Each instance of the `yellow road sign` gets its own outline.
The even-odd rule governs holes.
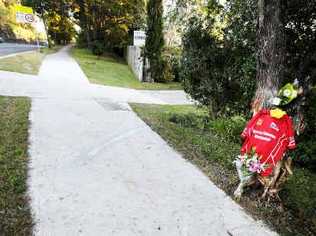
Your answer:
[[[16,12],[22,13],[25,14],[33,14],[33,9],[30,7],[28,7],[20,5],[15,5],[15,8]]]

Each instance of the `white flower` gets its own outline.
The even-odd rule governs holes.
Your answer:
[[[283,93],[283,96],[288,97],[292,94],[291,90],[287,89],[285,89]]]

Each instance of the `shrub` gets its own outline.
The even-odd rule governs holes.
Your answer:
[[[78,35],[76,43],[76,46],[80,48],[84,48],[88,47],[88,42],[87,44],[85,34],[86,33],[82,32]]]
[[[183,50],[181,62],[181,78],[184,82],[185,90],[195,99],[203,104],[208,106],[211,114],[215,117],[222,114],[229,115],[233,115],[237,113],[246,115],[251,101],[254,95],[256,83],[256,23],[257,13],[256,9],[257,5],[256,1],[228,1],[225,8],[214,1],[210,1],[207,10],[208,16],[204,18],[191,18],[183,38]],[[218,19],[224,19],[220,23]],[[218,27],[219,24],[224,27]]]
[[[221,70],[220,65],[216,66],[212,66],[221,61],[219,64],[223,63],[220,58],[219,53],[223,51],[216,46],[214,39],[203,26],[202,22],[197,19],[191,19],[189,28],[184,36],[183,43],[184,50],[183,51],[183,55],[181,59],[181,77],[184,82],[185,91],[191,95],[193,99],[196,99],[204,105],[211,107],[211,112],[217,111],[217,106],[220,99],[219,97],[222,92],[222,83],[221,76],[223,71]]]
[[[173,76],[173,81],[180,82],[180,66],[181,52],[181,48],[177,47],[167,47],[169,48],[165,48],[163,52],[163,57],[166,63],[170,68]]]
[[[183,40],[183,52],[181,60],[181,79],[183,79],[185,91],[190,94],[192,98],[209,107],[210,113],[213,117],[217,117],[221,114],[233,114],[237,112],[244,113],[248,109],[239,109],[242,107],[248,107],[254,92],[255,82],[255,66],[254,54],[248,53],[241,54],[234,46],[228,42],[222,42],[212,35],[212,21],[205,22],[199,19],[193,18],[190,22],[189,26]]]
[[[245,126],[246,122],[244,118],[240,116],[235,116],[231,118],[219,118],[210,122],[210,127],[213,132],[219,135],[228,139],[233,142],[238,143],[240,142],[240,135],[242,132]]]
[[[207,114],[187,113],[183,114],[179,113],[171,113],[167,120],[178,125],[176,127],[177,131],[171,131],[181,134],[186,138],[183,142],[188,143],[197,151],[199,152],[209,160],[221,165],[230,170],[234,170],[234,166],[232,162],[240,149],[240,145],[231,141],[232,137],[235,133],[238,133],[238,138],[240,133],[241,128],[244,124],[244,119],[240,117],[235,117],[230,119],[224,118],[221,120],[211,120]],[[241,123],[238,128],[237,123]],[[226,131],[229,130],[229,135]]]
[[[174,75],[172,66],[169,61],[164,59],[162,62],[164,64],[163,67],[163,80],[159,82],[169,82],[174,81],[175,76]]]
[[[294,171],[294,175],[290,177],[288,181],[285,184],[284,188],[281,192],[282,198],[287,206],[296,212],[303,217],[310,217],[316,223],[316,175],[312,173],[306,169],[302,168],[303,169],[297,169],[297,167]]]
[[[316,87],[311,92],[306,98],[305,105],[303,110],[305,123],[306,127],[304,133],[298,137],[297,142],[298,143],[297,148],[293,153],[294,159],[296,162],[316,172],[316,138],[315,134],[316,126],[316,115],[315,117],[316,111]]]
[[[240,135],[246,124],[246,120],[241,116],[234,116],[230,118],[219,118],[215,120],[211,120],[209,116],[205,114],[194,114],[196,113],[179,114],[175,113],[170,116],[169,121],[180,125],[184,127],[195,128],[204,131],[210,131],[214,134],[223,138],[227,139],[232,142],[239,143],[240,139]]]
[[[207,115],[198,115],[194,113],[183,114],[179,113],[174,113],[170,116],[169,121],[180,125],[184,127],[195,128],[199,128],[197,129],[203,130],[208,128],[209,118]]]
[[[299,138],[297,146],[297,149],[293,152],[294,160],[295,162],[300,164],[301,165],[314,170],[315,172],[316,170],[316,142],[315,138],[311,138],[307,136],[302,137],[304,138]]]
[[[94,55],[101,56],[105,51],[105,47],[103,43],[99,41],[97,41],[97,40],[93,42],[91,46],[92,52]]]

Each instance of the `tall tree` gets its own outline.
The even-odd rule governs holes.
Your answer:
[[[164,46],[163,23],[163,9],[162,0],[149,0],[147,4],[147,24],[145,50],[145,57],[147,62],[147,59],[149,63],[149,67],[145,76],[145,80],[149,82],[155,81],[156,82],[161,82],[164,80],[163,75],[164,67],[164,63],[162,57],[162,50]]]
[[[85,0],[79,0],[75,1],[77,2],[79,8],[78,15],[79,23],[81,27],[82,32],[81,35],[83,37],[82,41],[84,42],[84,46],[87,46],[89,49],[91,46],[91,39],[89,26],[88,21],[87,6],[88,8],[87,1]]]
[[[257,41],[258,45],[257,60],[257,89],[255,97],[255,105],[254,109],[256,110],[269,105],[269,100],[276,95],[278,90],[280,81],[282,81],[284,73],[284,60],[285,56],[284,49],[285,44],[284,27],[281,18],[281,1],[277,0],[258,0],[258,18]]]

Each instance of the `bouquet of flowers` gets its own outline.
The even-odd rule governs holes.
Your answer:
[[[241,172],[244,177],[249,176],[251,176],[255,174],[259,174],[264,171],[267,167],[267,164],[262,164],[260,161],[260,157],[254,150],[250,153],[246,153],[242,155],[238,155],[237,159],[235,161],[236,165]]]

